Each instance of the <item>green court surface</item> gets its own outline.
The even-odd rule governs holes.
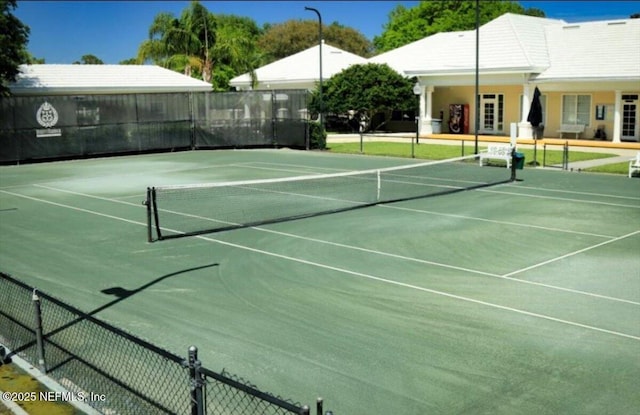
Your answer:
[[[640,408],[640,182],[626,177],[524,168],[514,182],[436,197],[422,198],[303,219],[147,243],[145,193],[148,186],[286,177],[397,166],[412,162],[395,158],[278,150],[232,150],[171,153],[0,167],[0,270],[90,313],[117,298],[102,291],[134,293],[95,314],[101,319],[183,356],[190,345],[197,345],[204,366],[237,374],[266,391],[309,404],[321,395],[334,414],[633,414]],[[487,171],[505,170],[499,167],[482,167]]]

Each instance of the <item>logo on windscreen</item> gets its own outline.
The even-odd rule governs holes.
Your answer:
[[[36,137],[54,137],[61,136],[61,129],[57,129],[51,128],[57,124],[58,120],[58,113],[56,109],[49,103],[46,100],[38,109],[36,113],[36,119],[39,125],[46,129],[36,129]]]
[[[43,127],[50,128],[56,125],[58,121],[58,113],[54,107],[49,103],[45,101],[38,109],[36,113],[37,122]]]

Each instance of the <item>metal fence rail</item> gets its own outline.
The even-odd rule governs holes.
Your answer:
[[[249,384],[224,373],[220,374],[202,367],[197,357],[197,348],[191,347],[186,359],[127,333],[34,288],[4,273],[0,273],[0,343],[6,345],[13,354],[17,354],[54,379],[70,393],[104,397],[86,403],[102,413],[115,414],[190,414],[195,415],[230,414],[310,414],[309,408],[261,391]],[[317,415],[323,414],[319,404]]]

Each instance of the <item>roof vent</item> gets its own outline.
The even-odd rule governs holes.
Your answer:
[[[563,29],[576,29],[580,28],[580,25],[572,25],[568,26],[563,26]]]
[[[612,22],[608,22],[607,24],[608,26],[621,25],[626,25],[627,22],[625,21],[614,21]]]

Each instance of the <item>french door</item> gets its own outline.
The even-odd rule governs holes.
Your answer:
[[[502,94],[482,94],[480,97],[480,131],[486,134],[493,134],[502,132],[503,126],[504,98]]]
[[[629,140],[638,141],[640,140],[639,121],[639,106],[638,95],[622,95],[622,115],[621,138],[623,140]]]

